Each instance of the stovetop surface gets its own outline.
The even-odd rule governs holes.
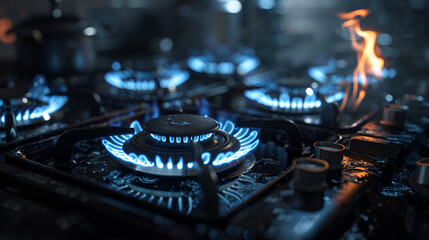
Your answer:
[[[57,0],[44,3],[0,1],[0,239],[74,239],[79,238],[134,239],[428,239],[429,233],[429,106],[427,23],[429,5],[422,0],[399,1],[277,1],[269,0],[247,1],[234,0],[212,1],[101,1]]]
[[[408,206],[401,200],[416,194],[408,182],[417,160],[427,153],[426,127],[421,121],[405,123],[404,128],[399,131],[381,126],[382,106],[387,103],[380,89],[370,91],[360,111],[339,114],[334,103],[323,102],[315,111],[289,112],[257,105],[244,95],[245,91],[255,89],[240,83],[241,78],[213,76],[207,80],[193,84],[192,77],[183,89],[174,89],[173,94],[157,93],[145,93],[136,98],[136,93],[120,95],[104,95],[100,91],[101,101],[92,117],[66,121],[82,104],[70,104],[63,120],[51,121],[55,128],[50,125],[28,126],[30,135],[2,145],[1,173],[4,222],[2,229],[5,238],[72,238],[77,235],[102,236],[114,239],[123,237],[122,230],[131,236],[141,231],[159,238],[260,239],[282,239],[286,236],[291,239],[388,237],[395,238],[410,237],[401,225]],[[123,164],[104,143],[126,137],[121,144],[132,137],[125,134],[109,133],[111,126],[126,129],[140,125],[159,116],[182,113],[195,114],[215,119],[221,126],[221,130],[234,134],[256,132],[258,143],[233,170],[217,173],[217,183],[213,189],[213,181],[201,172],[209,169],[203,167],[192,177],[167,177],[133,169]],[[298,157],[314,157],[315,151],[313,144],[318,141],[327,141],[345,145],[345,151],[340,170],[330,171],[323,192],[300,192],[294,182],[295,168],[291,161]],[[179,161],[169,166],[168,159],[161,160],[149,159],[148,163],[162,169],[179,168]],[[57,147],[61,141],[70,143],[64,148]],[[47,223],[40,226],[29,222],[40,222],[43,218]],[[387,225],[401,226],[394,230],[388,230]],[[394,205],[402,211],[389,211]],[[102,129],[92,135],[91,129]],[[76,136],[68,140],[67,135]],[[26,234],[17,231],[22,228]],[[108,138],[116,135],[120,138]]]

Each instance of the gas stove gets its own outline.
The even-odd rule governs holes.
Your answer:
[[[355,119],[354,123],[346,126],[324,126],[319,122],[305,123],[305,115],[321,115],[323,110],[301,114],[280,111],[276,113],[271,109],[259,118],[232,109],[208,106],[199,102],[216,103],[216,96],[167,109],[140,105],[129,109],[125,109],[84,122],[66,127],[2,146],[5,155],[1,163],[4,186],[15,191],[17,195],[36,202],[49,202],[50,211],[86,209],[79,213],[95,232],[99,224],[128,227],[130,234],[142,229],[167,238],[282,238],[286,235],[294,239],[347,236],[354,234],[356,226],[363,227],[359,219],[373,218],[368,208],[377,202],[392,195],[407,196],[414,199],[413,188],[406,181],[412,174],[413,165],[420,158],[415,149],[425,148],[424,128],[400,118],[409,109],[401,105],[386,105]],[[232,89],[224,97],[243,97],[243,91]],[[85,232],[80,223],[75,222],[73,227]],[[104,234],[116,234],[99,229]],[[391,174],[399,171],[402,175]],[[276,117],[267,117],[268,113]]]
[[[94,117],[104,112],[104,106],[101,106],[98,94],[91,92],[86,89],[76,89],[76,87],[68,88],[63,82],[56,83],[48,82],[48,80],[44,75],[38,74],[31,79],[28,84],[19,85],[20,81],[16,79],[11,82],[19,86],[15,88],[1,88],[2,97],[0,101],[1,105],[0,130],[0,144],[2,145],[12,141],[18,141],[31,136],[35,136],[44,132],[64,127],[70,124],[74,124],[88,117]],[[82,110],[70,116],[70,111],[75,111],[77,108]],[[82,104],[86,104],[87,108],[82,108]]]
[[[135,28],[132,35],[118,30],[125,38],[117,50],[108,49],[121,41],[111,41],[106,15],[96,12],[101,28],[91,25],[62,29],[69,34],[82,31],[86,41],[98,34],[98,68],[87,73],[91,59],[75,53],[89,62],[85,68],[74,62],[69,69],[66,63],[56,70],[52,61],[44,73],[33,74],[38,69],[18,68],[6,79],[0,71],[1,100],[0,105],[0,211],[2,218],[0,235],[2,239],[73,239],[79,237],[117,239],[143,237],[160,239],[426,239],[429,229],[429,159],[429,128],[427,92],[421,89],[413,90],[399,86],[404,76],[404,67],[393,64],[397,58],[380,57],[390,45],[389,36],[367,29],[371,13],[364,9],[347,12],[336,9],[337,39],[336,53],[317,57],[298,65],[301,54],[293,54],[291,63],[278,60],[280,52],[272,51],[267,60],[268,45],[260,45],[254,31],[264,32],[261,22],[243,30],[246,40],[235,41],[238,13],[245,12],[244,19],[261,15],[265,19],[275,18],[269,26],[278,30],[279,18],[290,15],[282,1],[247,1],[230,0],[191,5],[169,4],[163,1],[149,9],[169,20],[159,9],[166,9],[181,16],[176,21],[205,16],[202,40],[192,32],[185,47],[174,49],[182,40],[176,35],[158,37],[166,28],[159,19],[156,31],[149,27],[140,36]],[[31,33],[37,43],[57,36],[45,27]],[[53,18],[61,18],[60,1],[52,1]],[[134,1],[126,1],[127,11],[146,7]],[[114,9],[122,8],[120,1],[110,1]],[[16,28],[17,37],[28,37]],[[133,29],[133,17],[126,29]],[[197,20],[185,29],[199,25]],[[1,42],[14,40],[5,38],[0,35]],[[271,35],[277,41],[284,36]]]

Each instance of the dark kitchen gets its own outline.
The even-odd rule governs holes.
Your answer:
[[[0,239],[360,239],[429,239],[429,3],[424,0],[341,1],[337,0],[34,0],[1,0],[0,6]]]

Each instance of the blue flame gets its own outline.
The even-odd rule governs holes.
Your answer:
[[[193,136],[185,136],[181,137],[181,136],[176,137],[170,136],[165,136],[153,134],[150,134],[150,135],[154,140],[163,142],[176,143],[187,143],[193,141],[200,142],[205,141],[209,139],[213,136],[213,133],[210,133],[201,135]]]
[[[397,73],[395,69],[394,68],[388,69],[384,68],[383,67],[382,72],[381,74],[383,78],[388,78],[393,79],[396,75]]]
[[[312,78],[319,82],[323,83],[327,82],[328,77],[327,76],[327,75],[336,71],[336,59],[332,58],[328,61],[327,65],[318,66],[310,67],[307,72]]]
[[[184,71],[177,69],[164,69],[160,74],[160,80],[159,78],[161,88],[173,88],[181,85],[188,80],[190,76],[189,72]]]
[[[121,68],[121,64],[117,61],[116,61],[112,63],[112,69],[115,71],[119,71]]]
[[[337,102],[343,99],[345,95],[344,92],[338,92],[333,95],[327,97],[326,100],[327,103]]]
[[[309,92],[312,94],[307,94],[304,98],[296,96],[292,97],[286,92],[282,92],[278,98],[270,96],[265,89],[262,88],[260,89],[245,90],[244,95],[248,98],[274,110],[278,109],[287,111],[291,110],[292,111],[303,111],[307,110],[316,109],[321,106],[321,100],[317,98],[314,92]]]
[[[155,79],[152,73],[140,71],[134,71],[130,69],[125,70],[109,72],[105,74],[105,81],[111,85],[118,88],[123,89],[135,91],[152,91],[156,89],[156,84]]]
[[[50,96],[43,96],[40,100],[48,104],[40,106],[33,109],[28,108],[21,110],[15,113],[15,116],[17,125],[24,124],[25,121],[43,118],[46,120],[50,120],[50,115],[57,111],[61,108],[66,104],[68,100],[67,96],[55,95]],[[5,122],[5,112],[0,119],[3,125]]]
[[[318,82],[323,83],[332,83],[337,84],[345,80],[348,82],[352,82],[354,77],[350,74],[345,76],[334,74],[337,70],[337,61],[335,58],[331,58],[326,65],[316,66],[310,67],[307,71],[308,75]],[[383,68],[381,74],[383,78],[387,78],[392,79],[397,75],[396,70],[392,68],[390,69]],[[375,77],[371,76],[367,76],[367,82],[372,83],[378,81]],[[362,79],[358,78],[358,81],[362,81]]]
[[[114,156],[124,161],[135,164],[141,167],[156,167],[160,169],[171,170],[181,170],[185,168],[191,169],[195,166],[192,162],[188,162],[185,166],[183,158],[180,158],[178,162],[174,164],[171,158],[165,159],[161,159],[161,156],[156,155],[155,159],[150,160],[146,155],[142,154],[138,155],[134,153],[127,154],[123,151],[122,147],[125,142],[133,137],[133,134],[128,134],[122,135],[111,136],[110,139],[103,139],[102,142],[108,151]],[[210,152],[204,152],[201,156],[204,164],[211,164],[214,166],[221,166],[238,160],[257,147],[259,140],[257,139],[258,133],[256,130],[251,130],[247,128],[235,128],[234,124],[230,121],[226,121],[225,124],[220,123],[220,129],[234,136],[241,144],[240,149],[234,152],[232,151],[218,154],[215,156],[211,156]],[[139,121],[134,121],[130,127],[135,129],[135,134],[143,131]],[[184,137],[179,141],[184,143]],[[160,136],[155,136],[158,141]],[[164,137],[165,141],[170,138]],[[172,140],[177,142],[177,138]],[[162,141],[164,141],[161,136]]]
[[[260,65],[260,60],[255,56],[252,51],[248,49],[243,50],[235,53],[233,53],[228,57],[222,56],[218,57],[211,53],[206,53],[201,55],[189,57],[187,62],[189,67],[194,71],[200,73],[216,74],[227,75],[233,74],[236,72],[241,75],[245,75],[254,70]],[[224,48],[219,55],[224,55],[229,53]],[[228,61],[218,59],[224,59],[229,57]]]
[[[237,67],[237,71],[240,75],[244,75],[252,71],[258,67],[260,63],[260,61],[256,58],[247,57],[243,56],[240,56],[238,61],[240,62]]]
[[[159,81],[160,87],[165,89],[169,88],[173,88],[181,85],[189,79],[190,74],[187,72],[179,69],[173,68],[167,68],[152,72],[140,71],[135,71],[131,69],[112,71],[105,74],[105,81],[111,85],[118,88],[123,89],[134,91],[154,91],[157,87],[157,81]]]
[[[33,80],[33,85],[28,92],[24,98],[12,99],[12,101],[21,101],[24,103],[24,107],[18,108],[13,107],[13,111],[15,115],[16,124],[19,126],[21,125],[25,125],[27,121],[42,118],[46,121],[50,120],[50,115],[57,111],[65,105],[68,101],[68,97],[63,95],[47,95],[50,93],[50,89],[48,88],[46,80],[44,76],[38,73]],[[25,107],[28,100],[28,98],[36,99],[44,103],[37,106],[38,103]],[[3,126],[5,122],[5,117],[6,113],[2,113],[0,120]]]
[[[199,57],[190,57],[188,60],[188,64],[191,69],[196,72],[203,73],[213,74],[217,74],[217,73],[226,75],[229,74],[233,74],[235,71],[235,64],[231,62],[216,62],[208,60],[203,57],[197,56]]]
[[[199,115],[206,116],[206,117],[211,116],[210,109],[210,105],[206,98],[201,98],[200,101],[197,102],[197,104]]]
[[[157,102],[153,102],[152,105],[152,118],[155,118],[160,116],[160,110]]]

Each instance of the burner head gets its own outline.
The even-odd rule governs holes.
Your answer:
[[[222,47],[221,48],[209,51],[205,51],[201,53],[195,53],[188,58],[187,62],[190,69],[197,73],[203,74],[214,75],[221,75],[219,76],[231,75],[237,73],[241,75],[245,75],[251,72],[257,68],[260,64],[260,60],[256,57],[252,49],[244,48],[234,51],[228,48]]]
[[[16,124],[18,127],[27,126],[44,122],[50,120],[52,114],[53,114],[62,108],[68,101],[68,97],[64,95],[47,95],[39,97],[39,99],[35,99],[24,97],[8,99],[6,100],[10,102],[9,106],[3,103],[7,101],[0,101],[0,128],[5,127],[5,119],[7,108],[10,108],[13,113],[15,117]]]
[[[305,114],[312,114],[320,111],[323,103],[330,103],[337,102],[343,99],[344,94],[339,87],[329,84],[321,84],[307,78],[297,78],[285,77],[285,74],[280,72],[265,72],[248,77],[244,80],[244,84],[253,88],[244,91],[244,95],[250,104],[264,111],[269,111],[282,114],[282,113]]]
[[[299,87],[278,87],[273,90],[263,88],[248,90],[244,91],[244,95],[253,103],[257,102],[256,106],[265,110],[269,110],[274,112],[287,113],[295,113],[299,114],[304,113],[312,113],[316,112],[321,108],[322,102],[316,94],[314,90],[309,87],[305,88]]]
[[[6,112],[10,111],[15,117],[16,127],[27,126],[44,122],[50,120],[52,114],[53,114],[62,108],[68,102],[68,97],[64,94],[54,95],[50,94],[51,91],[48,86],[45,77],[42,75],[36,75],[33,80],[33,85],[25,94],[23,90],[7,89],[1,89],[0,92],[0,111],[0,128],[5,127],[6,117]]]
[[[168,115],[162,116],[148,121],[143,125],[143,129],[150,133],[155,135],[166,136],[180,137],[193,136],[206,136],[210,135],[219,129],[219,125],[217,121],[211,118],[206,117],[198,115],[186,114],[179,114],[175,115]]]
[[[169,115],[150,120],[144,124],[144,128],[136,121],[130,126],[134,128],[136,133],[133,135],[110,136],[111,140],[102,140],[108,151],[118,158],[120,163],[130,168],[141,172],[155,175],[183,177],[184,176],[196,176],[200,172],[194,158],[192,146],[189,142],[198,141],[202,148],[202,152],[201,159],[205,165],[210,164],[217,173],[235,171],[245,162],[246,155],[258,145],[257,131],[246,128],[236,128],[232,122],[228,121],[223,124],[219,124],[216,120],[202,116],[186,114],[181,114],[177,115]]]
[[[154,92],[158,89],[158,84],[161,89],[174,89],[180,86],[186,82],[189,78],[190,74],[186,71],[182,70],[176,66],[170,66],[168,67],[159,69],[150,71],[151,70],[131,70],[133,69],[117,70],[107,72],[104,76],[105,81],[113,87],[124,90],[130,92],[145,93],[149,94]]]

